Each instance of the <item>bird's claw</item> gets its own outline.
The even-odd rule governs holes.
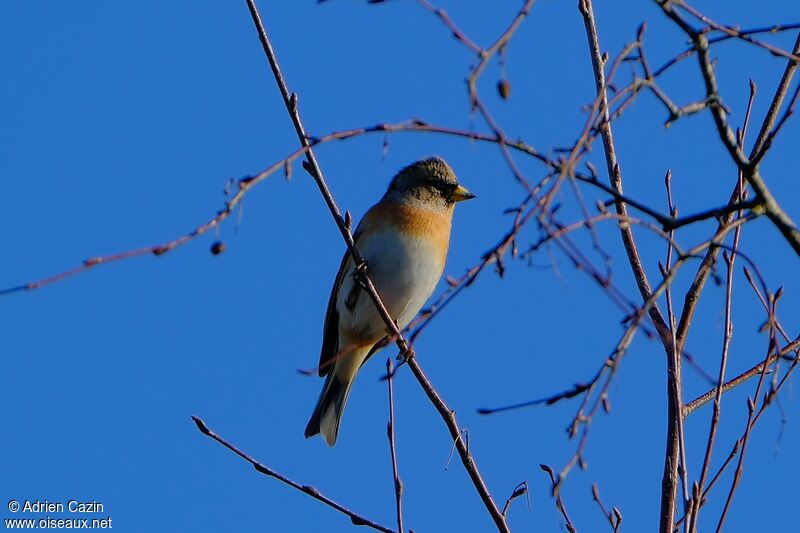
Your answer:
[[[366,260],[362,260],[362,262],[356,265],[351,275],[354,279],[363,281],[363,279],[366,274],[368,269],[368,265]]]
[[[410,345],[406,350],[402,351],[397,357],[397,360],[402,362],[400,363],[405,363],[416,355],[415,350]]]

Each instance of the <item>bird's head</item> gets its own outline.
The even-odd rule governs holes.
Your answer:
[[[392,179],[387,192],[388,197],[403,201],[416,203],[421,202],[447,208],[451,208],[455,203],[476,197],[468,189],[458,183],[458,179],[452,169],[442,158],[435,156],[411,164],[404,168]]]

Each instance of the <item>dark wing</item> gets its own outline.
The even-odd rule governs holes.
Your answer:
[[[324,322],[323,333],[323,339],[318,370],[319,376],[325,376],[332,370],[338,350],[338,325],[339,315],[335,305],[338,298],[338,288],[339,288],[352,260],[349,250],[345,253],[331,291]]]
[[[343,278],[350,269],[352,261],[352,257],[348,249],[346,250],[334,283],[329,300],[326,313],[323,330],[323,339],[318,370],[319,376],[325,376],[330,372],[334,365],[336,356],[339,350],[338,341],[338,322],[339,316],[336,307],[336,302],[338,298],[338,289],[341,285]],[[357,244],[363,232],[365,220],[368,220],[369,211],[356,229],[353,235],[354,241]],[[354,305],[357,294],[348,295],[348,300],[353,297],[352,305]]]
[[[334,366],[336,356],[339,350],[338,341],[338,324],[339,316],[336,306],[338,291],[344,277],[349,270],[352,263],[352,257],[348,249],[346,250],[334,283],[329,300],[323,330],[323,339],[318,370],[319,376],[326,376]],[[354,242],[357,246],[363,234],[375,229],[376,222],[379,217],[376,204],[367,211],[353,234]],[[355,305],[361,290],[356,283],[345,301],[345,305],[352,310]]]

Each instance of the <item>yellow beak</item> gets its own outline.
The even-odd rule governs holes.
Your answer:
[[[463,186],[459,184],[452,194],[452,198],[454,202],[458,202],[471,199],[477,197],[473,193]]]

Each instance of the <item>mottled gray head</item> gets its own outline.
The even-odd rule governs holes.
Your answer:
[[[449,206],[457,202],[470,199],[476,197],[468,190],[459,184],[456,176],[453,170],[442,158],[434,156],[411,164],[400,171],[393,179],[387,192],[388,197],[401,197],[423,201],[432,201]]]

